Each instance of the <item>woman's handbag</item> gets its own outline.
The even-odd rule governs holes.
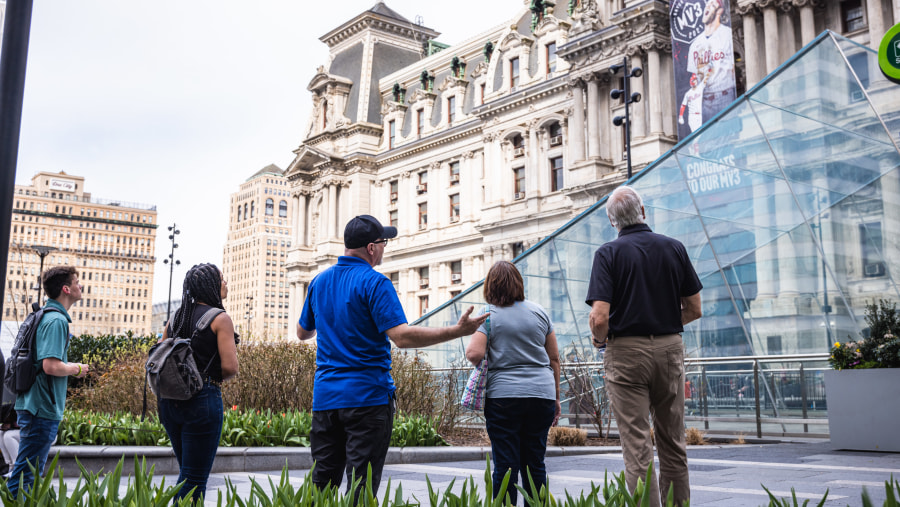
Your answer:
[[[485,322],[485,328],[487,332],[487,339],[485,353],[484,357],[478,366],[474,367],[470,374],[461,400],[461,404],[465,409],[473,411],[483,411],[484,407],[488,369],[488,354],[490,342],[490,316]]]

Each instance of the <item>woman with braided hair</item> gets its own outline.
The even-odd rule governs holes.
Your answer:
[[[162,339],[173,337],[190,337],[195,361],[204,378],[204,387],[193,398],[184,401],[158,398],[159,417],[171,441],[180,469],[178,482],[185,482],[176,498],[183,498],[193,489],[192,500],[197,501],[204,494],[221,435],[223,419],[223,404],[220,387],[223,381],[237,374],[236,336],[231,318],[225,313],[222,301],[228,294],[227,282],[219,269],[214,264],[199,264],[192,267],[186,274],[183,286],[182,303],[166,327]],[[208,312],[217,312],[210,325],[202,329],[196,329],[198,322]]]

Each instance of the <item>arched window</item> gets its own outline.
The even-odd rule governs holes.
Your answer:
[[[250,217],[253,218],[255,217],[255,201],[251,201],[250,204]]]
[[[244,218],[245,220],[249,219],[250,215],[248,213],[248,205],[246,202],[244,205]]]
[[[242,206],[238,205],[237,210],[237,221],[240,222],[241,220],[241,207]]]
[[[265,207],[265,214],[268,216],[272,216],[274,213],[274,203],[273,199],[270,198],[266,200]]]
[[[279,217],[287,217],[288,215],[288,208],[287,203],[285,200],[281,200],[279,204]]]

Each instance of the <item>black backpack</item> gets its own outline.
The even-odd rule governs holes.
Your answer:
[[[36,340],[37,330],[44,315],[51,312],[62,313],[57,309],[45,306],[34,311],[26,317],[20,327],[9,357],[6,362],[5,373],[3,381],[6,388],[18,395],[28,392],[34,384],[38,374],[41,370],[41,366],[36,366]],[[46,376],[51,401],[55,403],[54,391],[50,388],[50,378]]]

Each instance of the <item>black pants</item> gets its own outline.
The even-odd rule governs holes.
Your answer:
[[[515,487],[521,472],[522,478],[521,485],[527,490],[531,489],[527,478],[529,473],[538,490],[548,482],[544,460],[549,429],[552,425],[555,414],[555,401],[551,399],[527,398],[486,398],[484,413],[487,431],[491,441],[491,450],[494,466],[492,477],[494,498],[496,497],[505,474],[510,470],[510,479],[507,490],[512,505],[516,505],[518,492]]]
[[[323,488],[330,483],[338,487],[342,482],[342,476],[345,472],[348,480],[347,492],[350,493],[352,475],[361,480],[361,485],[365,484],[368,465],[372,466],[372,482],[374,493],[377,493],[387,452],[389,447],[393,424],[394,407],[392,403],[386,405],[318,411],[313,412],[311,435],[311,454],[315,462],[313,481],[317,487]],[[356,498],[362,488],[353,493]]]

